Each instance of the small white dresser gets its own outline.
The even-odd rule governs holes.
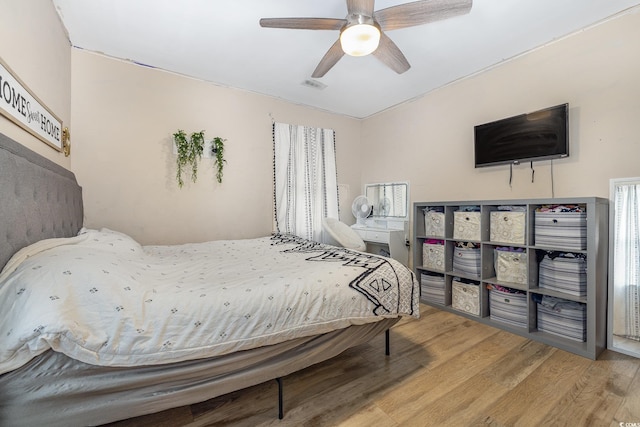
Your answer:
[[[355,224],[351,226],[367,244],[367,251],[373,253],[388,252],[389,256],[407,266],[409,265],[408,226],[408,183],[403,182],[399,183],[391,183],[369,184],[365,185],[365,195],[372,207],[371,216],[361,219]]]
[[[381,246],[389,252],[390,256],[408,267],[409,253],[406,237],[407,233],[406,226],[408,222],[398,221],[385,221],[367,220],[367,223],[374,223],[372,224],[354,224],[352,227],[366,243],[370,252],[375,253],[374,249],[369,247]],[[384,222],[388,224],[381,224]]]

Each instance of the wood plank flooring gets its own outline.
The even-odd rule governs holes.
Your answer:
[[[277,419],[277,383],[272,381],[196,404],[110,424],[114,427],[169,426],[373,426],[606,426],[640,426],[640,359],[606,350],[596,362],[447,312],[422,305],[420,320],[403,320],[391,330],[391,357],[384,356],[384,336],[380,336],[371,342],[351,349],[337,357],[284,378],[284,420]]]

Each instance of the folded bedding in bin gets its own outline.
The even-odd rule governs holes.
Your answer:
[[[586,304],[545,295],[534,295],[534,299],[537,303],[537,330],[556,335],[573,340],[582,342],[586,341]]]

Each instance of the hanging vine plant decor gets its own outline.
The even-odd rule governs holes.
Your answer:
[[[173,136],[177,151],[177,157],[176,161],[177,169],[176,177],[178,185],[181,189],[184,185],[183,174],[186,174],[186,169],[190,167],[191,176],[191,180],[195,183],[197,179],[198,163],[202,156],[204,149],[204,131],[192,133],[189,139],[183,130],[178,130]]]
[[[191,177],[193,182],[195,183],[197,179],[198,163],[202,157],[204,149],[205,142],[204,137],[204,130],[199,132],[195,132],[191,134],[190,144],[191,148],[189,160],[192,168],[191,173]]]
[[[176,161],[177,167],[176,179],[179,187],[182,188],[184,184],[182,177],[183,172],[187,165],[188,161],[189,142],[185,133],[183,130],[179,130],[173,134],[174,141],[177,151],[177,157]]]
[[[214,164],[216,168],[216,178],[218,183],[222,182],[224,164],[226,161],[224,158],[224,143],[226,140],[219,137],[215,137],[212,142],[212,146],[211,150],[214,157]]]

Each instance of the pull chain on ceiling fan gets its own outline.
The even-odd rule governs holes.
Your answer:
[[[347,0],[347,17],[343,19],[327,18],[261,18],[260,23],[261,27],[296,29],[323,30],[340,30],[340,37],[329,49],[313,72],[312,77],[317,78],[324,76],[342,57],[346,53],[353,56],[362,56],[372,54],[391,69],[400,74],[408,70],[410,65],[402,52],[392,40],[386,35],[385,31],[410,27],[450,18],[469,13],[472,6],[472,0],[425,0],[402,4],[377,11],[374,10],[374,0]]]

